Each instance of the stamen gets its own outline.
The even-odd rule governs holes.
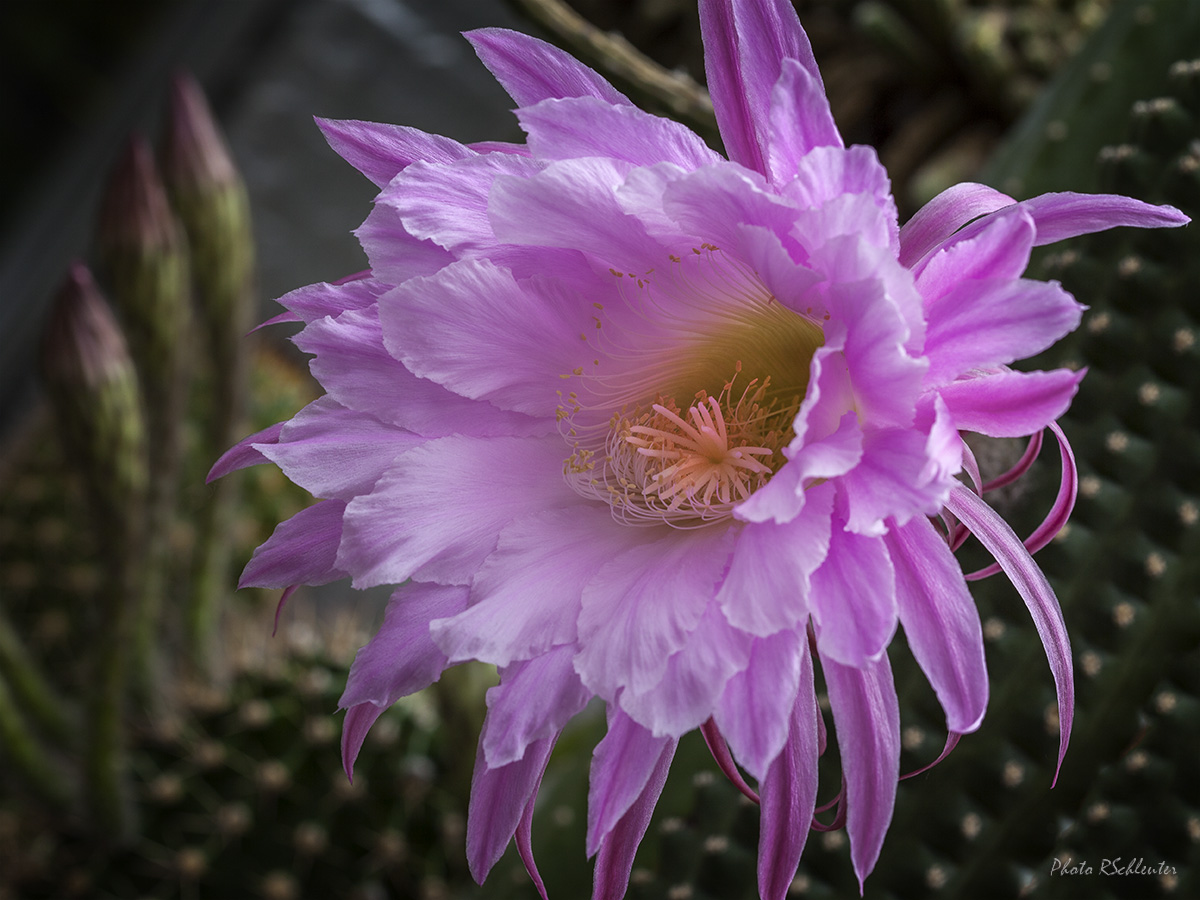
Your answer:
[[[810,359],[824,339],[817,312],[804,316],[778,303],[753,270],[705,243],[688,258],[673,257],[664,277],[613,271],[623,308],[614,319],[596,317],[598,358],[587,375],[575,368],[579,388],[559,404],[559,429],[573,450],[563,466],[568,483],[582,495],[607,502],[617,520],[630,525],[668,525],[679,528],[701,527],[731,516],[735,506],[752,496],[785,461],[781,452],[794,436],[792,424],[807,389]],[[673,398],[694,397],[682,407]],[[708,391],[722,384],[715,397]]]

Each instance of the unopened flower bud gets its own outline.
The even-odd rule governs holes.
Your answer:
[[[86,266],[74,263],[57,297],[43,340],[43,371],[54,405],[66,452],[73,457],[96,504],[96,515],[112,523],[128,520],[130,508],[138,506],[146,488],[146,441],[138,385],[125,340]]]

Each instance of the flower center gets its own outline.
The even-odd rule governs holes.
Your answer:
[[[781,410],[777,401],[766,401],[770,378],[759,385],[756,378],[749,383],[735,402],[732,398],[735,375],[716,398],[700,391],[696,403],[687,410],[687,422],[673,401],[653,404],[649,410],[631,419],[623,419],[610,446],[610,461],[635,475],[634,484],[641,484],[641,498],[620,497],[620,502],[667,514],[680,513],[703,520],[721,517],[736,503],[748,498],[782,463],[781,448],[791,436],[791,424],[799,405],[798,397]]]
[[[812,355],[825,338],[815,316],[803,316],[779,304],[752,270],[723,256],[714,246],[693,260],[674,257],[666,278],[638,277],[636,294],[621,296],[632,315],[615,315],[596,322],[604,337],[590,342],[598,352],[591,371],[575,369],[579,389],[569,393],[559,411],[560,426],[573,451],[563,466],[568,483],[580,494],[607,502],[618,520],[630,525],[669,525],[682,528],[700,527],[730,517],[734,507],[759,489],[785,461],[781,451],[794,438],[793,421],[806,392]]]

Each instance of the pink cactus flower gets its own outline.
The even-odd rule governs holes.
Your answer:
[[[485,28],[466,37],[515,102],[527,143],[469,146],[397,125],[320,121],[331,146],[381,188],[359,232],[371,269],[350,281],[306,286],[281,298],[325,394],[290,420],[246,439],[218,462],[213,476],[268,459],[320,501],[281,525],[247,565],[241,584],[278,588],[350,577],[355,588],[397,584],[380,631],[355,659],[343,699],[347,772],[372,722],[398,698],[430,685],[447,666],[470,659],[496,664],[471,795],[466,855],[480,882],[513,839],[544,897],[529,845],[534,799],[557,734],[595,696],[607,704],[608,732],[593,753],[587,827],[597,898],[620,898],[681,734],[701,728],[723,770],[761,800],[760,895],[782,899],[796,870],[814,812],[824,727],[814,692],[814,668],[822,669],[844,773],[840,803],[860,884],[875,864],[892,815],[900,764],[899,708],[886,652],[899,624],[945,710],[949,746],[981,724],[988,693],[980,620],[953,549],[973,533],[1016,586],[1036,620],[1058,691],[1062,762],[1072,723],[1071,647],[1054,593],[1030,555],[1060,530],[1075,500],[1075,464],[1056,419],[1068,408],[1083,372],[1010,370],[1009,364],[1042,351],[1078,325],[1083,307],[1057,284],[1022,278],[1032,247],[1115,226],[1165,227],[1188,221],[1179,211],[1117,196],[1051,194],[1020,202],[977,183],[954,186],[900,227],[887,176],[871,147],[842,145],[806,35],[789,0],[700,0],[708,82],[728,159],[680,124],[642,112],[595,72],[554,47],[519,33]],[[1060,445],[1064,485],[1044,525],[1023,542],[981,498],[984,487],[961,432],[1033,439],[1011,479],[1027,469],[1047,428]]]

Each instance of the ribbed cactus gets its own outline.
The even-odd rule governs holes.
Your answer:
[[[171,591],[169,568],[173,557],[171,543],[184,429],[192,335],[187,247],[181,227],[170,207],[147,140],[135,135],[110,178],[98,224],[96,241],[103,274],[129,346],[141,388],[147,430],[152,437],[148,444],[148,492],[146,504],[146,550],[139,591],[133,651],[135,684],[143,698],[153,697],[162,679],[157,658],[163,595]]]
[[[247,190],[199,85],[191,77],[181,76],[174,83],[165,145],[164,174],[173,203],[184,225],[190,252],[199,338],[201,388],[197,393],[199,479],[224,451],[242,435],[247,373],[247,333],[254,323],[254,245]],[[212,673],[220,604],[231,574],[226,536],[232,520],[238,482],[226,480],[204,489],[196,524],[196,537],[185,619],[186,654],[193,671],[203,677]]]
[[[18,860],[16,894],[28,900],[60,900],[65,897],[248,898],[444,898],[447,884],[460,889],[468,877],[461,850],[464,826],[455,789],[446,783],[447,768],[461,749],[446,738],[429,697],[414,698],[393,708],[380,719],[360,755],[353,785],[346,781],[339,762],[339,723],[333,714],[346,674],[317,658],[296,659],[271,674],[244,674],[228,693],[192,697],[179,718],[164,721],[140,736],[131,758],[143,817],[143,836],[118,852],[98,856],[86,836],[65,831],[42,841],[41,853]]]

